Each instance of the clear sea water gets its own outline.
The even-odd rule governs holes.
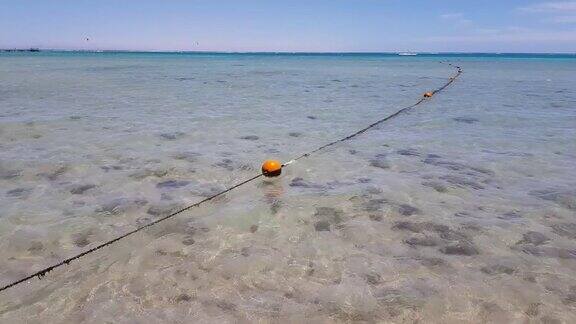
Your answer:
[[[0,53],[0,285],[18,279],[257,174],[264,158],[286,161],[327,142],[346,135],[415,101],[426,91],[440,87],[455,71],[440,60],[460,65],[465,73],[449,88],[415,110],[358,137],[291,165],[277,180],[262,179],[86,257],[0,294],[0,323],[104,323],[395,322],[456,323],[467,322],[522,323],[575,323],[576,314],[576,57],[568,55],[421,55],[412,57],[378,54],[333,55],[109,53],[41,52],[37,53]]]

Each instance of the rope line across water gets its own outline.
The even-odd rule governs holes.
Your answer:
[[[315,149],[307,153],[301,155],[294,159],[287,162],[282,165],[284,167],[291,164],[296,161],[309,156],[328,147],[344,141],[349,140],[365,132],[374,127],[410,110],[426,101],[427,101],[428,97],[423,96],[415,103],[409,106],[403,108],[390,115],[387,116],[375,122],[356,132],[345,137],[326,144]],[[433,95],[442,91],[455,81],[463,72],[461,67],[452,65],[450,62],[448,65],[455,67],[457,70],[456,74],[452,77],[441,87],[431,92]]]
[[[51,266],[45,268],[16,281],[10,283],[0,288],[0,292],[20,284],[36,277],[40,279],[45,276],[48,272],[67,264],[88,254],[92,253],[134,234],[171,218],[188,210],[199,206],[204,203],[212,200],[235,189],[251,182],[263,176],[261,173],[236,184],[222,191],[202,200],[174,212],[168,215],[151,222],[103,243],[78,254],[63,260]],[[417,102],[381,119],[356,132],[345,137],[323,145],[313,150],[303,154],[283,164],[282,168],[286,167],[294,162],[309,156],[335,144],[349,140],[367,131],[372,128],[414,108],[428,100],[425,96],[420,98]],[[457,69],[456,74],[450,78],[444,85],[431,92],[434,94],[441,92],[456,80],[463,72],[461,67],[449,63],[447,64]]]

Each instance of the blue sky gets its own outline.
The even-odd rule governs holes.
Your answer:
[[[518,0],[413,0],[284,0],[90,0],[0,0],[0,48],[31,47],[70,49],[265,51],[409,51],[512,52],[576,52],[576,1]]]

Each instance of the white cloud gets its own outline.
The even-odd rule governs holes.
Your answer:
[[[554,22],[552,23],[566,24],[570,24],[575,23],[576,25],[576,15],[572,16],[557,16],[548,18],[547,21]]]
[[[463,15],[462,13],[445,13],[447,14],[442,14],[440,17],[443,19],[449,20],[454,19],[460,19],[464,16]]]
[[[446,13],[439,16],[443,20],[451,22],[461,26],[468,26],[472,25],[472,21],[468,19],[466,19],[462,13]]]
[[[531,14],[535,14],[542,15],[545,17],[541,20],[544,22],[549,22],[563,24],[569,24],[576,23],[576,1],[561,1],[557,2],[545,2],[519,8],[517,9],[521,12]]]
[[[572,42],[576,43],[576,31],[559,32],[539,31],[519,31],[509,30],[507,31],[502,31],[486,34],[465,35],[455,36],[440,36],[427,38],[426,40],[432,42],[465,42],[474,43],[497,42],[502,42],[506,43],[510,42],[515,43],[540,42]]]
[[[455,35],[441,35],[428,37],[420,40],[424,43],[436,48],[440,51],[461,51],[463,47],[470,51],[485,51],[489,50],[501,52],[509,51],[528,52],[565,52],[576,53],[576,30],[567,31],[547,30],[542,30],[517,26],[507,26],[499,28],[482,28],[480,27],[472,28]]]
[[[565,14],[568,12],[576,12],[576,1],[564,1],[560,2],[548,2],[540,3],[524,7],[519,8],[521,11],[533,13],[560,13]]]

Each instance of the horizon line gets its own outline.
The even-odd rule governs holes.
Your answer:
[[[215,50],[149,50],[127,49],[88,49],[54,48],[28,47],[24,48],[16,47],[12,48],[0,48],[0,52],[76,52],[99,53],[109,52],[114,53],[177,53],[220,54],[396,54],[396,55],[405,53],[414,54],[442,55],[443,54],[464,54],[468,55],[473,54],[513,55],[521,54],[538,55],[576,55],[576,52],[510,52],[490,51],[486,52],[470,51],[465,51],[461,52],[457,51],[270,51],[237,51]]]

